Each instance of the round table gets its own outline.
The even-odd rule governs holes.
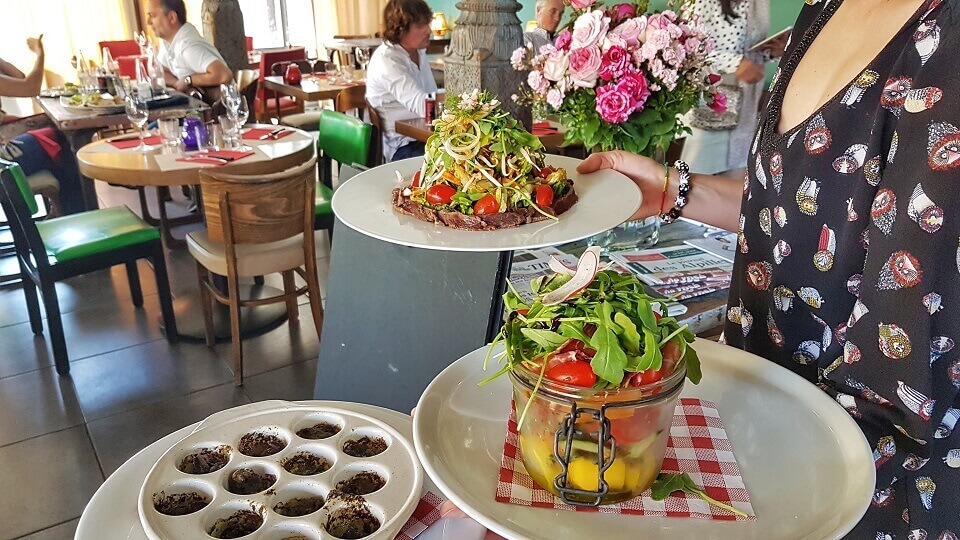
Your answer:
[[[152,467],[165,451],[192,432],[200,422],[198,422],[168,435],[148,446],[129,459],[107,478],[88,503],[81,516],[74,540],[146,540],[147,536],[140,523],[138,511],[138,499],[141,486]],[[335,407],[371,416],[385,422],[412,441],[412,424],[410,416],[388,409],[360,403],[329,401],[310,401],[305,403]],[[440,490],[424,475],[423,492],[430,491],[440,496]]]
[[[132,149],[120,150],[109,144],[114,137],[86,144],[77,153],[80,172],[87,177],[117,185],[135,188],[153,187],[164,188],[199,184],[199,170],[212,166],[199,164],[178,164],[177,168],[169,168],[169,161],[175,158],[168,149],[157,147],[142,153]],[[315,150],[315,139],[310,133],[293,128],[285,128],[293,133],[275,140],[261,141],[243,140],[244,144],[254,148],[258,155],[215,168],[234,174],[259,174],[273,173],[301,165],[311,158]],[[199,294],[191,294],[174,298],[174,307],[179,337],[193,341],[203,341],[205,333]],[[261,306],[241,308],[241,335],[245,337],[260,334],[281,324],[286,316],[286,304],[278,303]],[[214,301],[214,335],[218,341],[231,339],[229,307]],[[241,298],[266,298],[278,295],[282,292],[272,287],[257,284],[241,286]],[[158,197],[161,231],[169,248],[178,243],[168,234],[169,226],[175,222],[167,218],[163,200]],[[278,126],[253,124],[247,127],[273,129]],[[141,201],[146,212],[145,199],[141,196]]]

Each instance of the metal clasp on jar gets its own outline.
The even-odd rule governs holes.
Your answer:
[[[564,502],[573,506],[594,507],[600,506],[604,497],[609,493],[609,486],[604,477],[604,473],[613,463],[616,456],[616,440],[611,434],[611,425],[609,419],[605,415],[606,405],[599,410],[591,408],[578,408],[577,403],[573,401],[570,413],[565,416],[560,428],[556,431],[554,446],[554,455],[563,470],[554,480],[554,485]],[[598,489],[594,491],[568,487],[567,479],[572,452],[577,419],[584,414],[589,415],[598,422],[599,428],[597,445]],[[607,442],[611,443],[609,457],[605,457]],[[562,447],[565,452],[561,455],[561,440],[565,443]]]

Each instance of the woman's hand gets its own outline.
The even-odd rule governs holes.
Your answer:
[[[757,83],[764,79],[765,73],[763,66],[745,58],[744,58],[739,65],[736,71],[736,78],[744,83],[751,84]]]
[[[603,169],[611,169],[626,175],[638,185],[642,194],[642,203],[640,209],[632,216],[631,220],[643,219],[655,215],[659,212],[663,193],[665,173],[663,165],[649,158],[643,157],[623,151],[612,151],[592,154],[577,167],[577,171],[582,174],[591,173]]]
[[[26,41],[27,46],[30,51],[34,53],[38,56],[44,56],[44,49],[42,41],[43,33],[36,38],[28,38]]]

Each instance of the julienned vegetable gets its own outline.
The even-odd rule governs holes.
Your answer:
[[[673,317],[660,315],[666,308],[663,302],[646,294],[640,281],[634,275],[623,275],[611,270],[596,271],[597,252],[588,251],[581,260],[577,272],[554,265],[563,271],[534,280],[532,287],[536,296],[532,305],[525,304],[513,289],[504,296],[507,320],[488,352],[488,361],[494,345],[505,344],[502,366],[489,380],[504,374],[520,364],[551,379],[551,373],[563,374],[565,384],[584,385],[576,382],[589,381],[589,386],[599,389],[608,389],[652,383],[670,374],[680,357],[685,360],[687,378],[696,385],[701,379],[699,360],[694,349],[688,346],[696,337],[685,325],[681,327]],[[595,378],[586,377],[578,368],[557,369],[559,365],[568,362],[588,362]],[[668,353],[667,363],[664,362],[664,353]],[[575,369],[578,377],[569,375]]]

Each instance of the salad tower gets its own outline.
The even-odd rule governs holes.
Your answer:
[[[646,295],[637,277],[599,269],[599,248],[587,248],[575,271],[554,260],[550,264],[555,273],[533,281],[534,301],[527,305],[514,290],[505,295],[508,318],[491,347],[503,343],[502,366],[489,380],[509,372],[514,385],[521,456],[528,473],[541,486],[571,504],[594,506],[634,498],[654,483],[661,468],[676,402],[685,378],[696,384],[702,376],[696,351],[687,345],[695,339],[691,331],[671,317],[659,314],[665,307],[662,301]]]
[[[500,102],[486,92],[475,91],[448,98],[445,111],[434,123],[434,134],[426,141],[426,155],[420,170],[416,172],[409,187],[394,189],[394,205],[399,211],[424,220],[467,230],[493,230],[548,219],[553,219],[570,208],[577,200],[572,180],[568,179],[564,169],[545,165],[545,153],[539,139],[525,130],[519,122],[500,107]]]

